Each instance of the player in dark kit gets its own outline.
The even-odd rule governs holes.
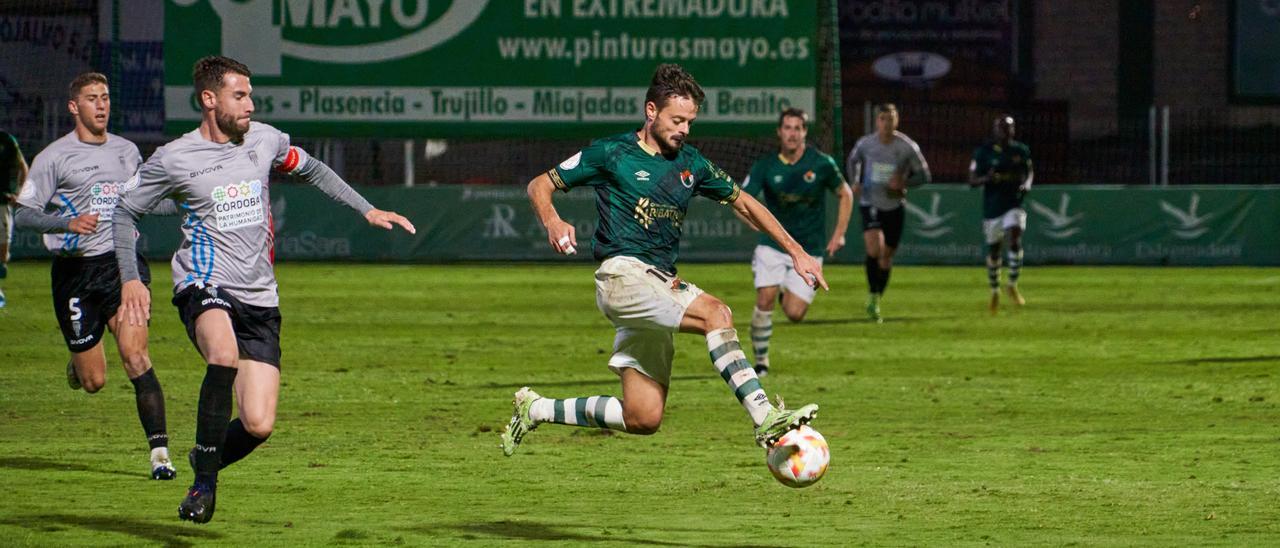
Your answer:
[[[15,137],[0,129],[0,280],[7,278],[7,267],[13,224],[11,204],[15,201],[18,194],[18,187],[27,177],[27,165]],[[6,305],[6,299],[1,286],[0,289],[0,309]]]
[[[743,190],[761,199],[787,232],[797,240],[808,254],[821,264],[824,256],[832,256],[845,245],[845,235],[852,210],[853,193],[833,159],[807,143],[807,117],[803,109],[789,108],[780,113],[777,131],[780,151],[757,160],[743,184]],[[751,336],[757,375],[764,376],[769,372],[769,349],[773,326],[772,311],[779,301],[787,318],[796,323],[803,319],[816,292],[795,270],[792,260],[773,239],[763,234],[753,253],[752,266],[757,298],[751,321]],[[828,238],[825,227],[827,193],[836,193],[839,203],[836,225]]]
[[[125,371],[135,388],[136,408],[150,447],[151,478],[163,480],[173,479],[176,473],[169,456],[163,394],[148,353],[148,324],[129,324],[120,311],[120,277],[112,241],[112,214],[118,200],[137,183],[132,179],[142,159],[134,143],[106,131],[110,110],[110,96],[105,75],[85,72],[70,83],[68,108],[74,118],[76,129],[47,146],[34,160],[20,196],[15,221],[18,227],[44,233],[44,244],[54,256],[51,272],[54,311],[71,356],[65,375],[70,388],[96,394],[106,383],[106,360],[102,335],[108,327],[115,338]],[[143,272],[142,283],[149,283],[149,271],[142,257],[132,252],[125,256],[135,270]],[[176,214],[173,202],[164,202],[160,214]]]
[[[249,68],[226,57],[210,56],[197,61],[194,71],[195,90],[202,113],[201,126],[157,150],[139,170],[137,188],[124,197],[116,208],[115,244],[118,257],[132,256],[135,219],[166,197],[175,198],[185,215],[183,243],[172,259],[175,305],[189,337],[208,364],[199,399],[195,446],[189,456],[196,478],[179,508],[179,518],[201,523],[213,518],[218,471],[246,456],[271,435],[276,415],[280,381],[280,318],[274,266],[268,179],[272,169],[299,177],[362,214],[371,225],[391,229],[396,224],[413,234],[414,226],[400,214],[375,209],[327,166],[290,144],[289,136],[268,125],[249,121],[254,110]],[[132,262],[120,261],[123,301],[128,322],[139,326],[148,320],[150,296]],[[230,422],[233,388],[240,417]]]
[[[685,142],[704,96],[701,86],[679,65],[659,65],[645,99],[645,121],[641,129],[599,139],[528,184],[528,192],[534,211],[546,229],[551,247],[559,253],[574,254],[578,245],[574,227],[560,218],[551,201],[555,192],[590,186],[596,193],[600,220],[593,239],[594,257],[603,262],[595,274],[597,306],[617,329],[612,353],[607,366],[621,378],[623,399],[605,395],[564,399],[544,398],[526,386],[515,394],[512,417],[501,437],[504,454],[511,456],[526,434],[544,422],[610,429],[635,434],[656,433],[663,419],[674,353],[673,336],[676,331],[704,335],[713,365],[755,424],[755,441],[763,447],[815,417],[818,408],[814,403],[789,411],[771,404],[741,347],[727,305],[676,275],[675,265],[683,221],[690,201],[698,195],[726,204],[778,242],[794,261],[794,269],[811,284],[826,287],[820,264],[792,239],[768,210],[734,183],[729,176]]]
[[[1022,235],[1026,228],[1027,214],[1022,205],[1023,199],[1031,187],[1034,175],[1030,149],[1027,145],[1013,139],[1015,132],[1015,122],[1011,116],[1000,116],[993,124],[994,139],[975,150],[970,166],[969,185],[983,187],[983,230],[987,251],[986,265],[991,293],[989,307],[991,314],[998,313],[1002,240],[1008,242],[1008,251],[1005,257],[1009,273],[1006,289],[1011,301],[1018,306],[1024,305],[1025,301],[1017,286],[1023,258]]]

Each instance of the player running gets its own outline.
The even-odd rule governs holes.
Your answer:
[[[917,144],[903,133],[897,131],[899,116],[895,105],[888,103],[877,106],[876,131],[859,139],[847,158],[846,167],[853,185],[853,191],[859,198],[866,254],[865,267],[869,288],[869,297],[866,311],[871,321],[882,322],[880,302],[889,281],[893,258],[901,239],[904,223],[904,204],[908,186],[916,186],[928,183],[931,178],[928,166]]]
[[[172,480],[177,473],[169,458],[164,397],[148,353],[148,325],[126,323],[120,310],[120,276],[112,240],[112,215],[119,197],[130,190],[129,182],[142,160],[137,147],[132,142],[106,131],[111,107],[107,77],[93,72],[78,75],[70,84],[68,107],[76,125],[73,131],[50,144],[36,156],[20,195],[15,220],[18,227],[44,233],[44,244],[54,256],[51,272],[54,312],[71,356],[65,373],[69,386],[91,394],[100,391],[106,382],[106,360],[102,336],[105,328],[112,332],[125,370],[134,387],[137,411],[150,448],[151,478],[159,480]],[[150,281],[148,265],[142,257],[131,251],[125,257],[139,275],[145,292]],[[170,201],[168,215],[177,213]],[[126,236],[131,240],[137,236],[131,232]]]
[[[743,190],[762,199],[768,209],[818,264],[822,264],[824,254],[830,257],[845,245],[845,235],[852,209],[853,194],[833,158],[807,144],[807,114],[799,108],[787,108],[780,114],[777,130],[779,152],[760,159],[753,166],[742,186]],[[751,336],[757,376],[764,377],[769,371],[769,348],[772,331],[772,311],[779,300],[786,316],[792,322],[802,321],[815,296],[815,289],[796,272],[792,259],[772,238],[762,235],[753,255],[752,266],[757,298],[751,321]],[[839,203],[836,227],[824,245],[825,199],[828,192],[836,193]]]
[[[7,269],[13,225],[11,204],[15,202],[18,194],[18,187],[21,182],[26,180],[28,167],[15,137],[7,132],[0,130],[0,280],[7,278]],[[6,307],[6,297],[0,287],[0,308]]]
[[[273,243],[268,182],[271,169],[303,178],[335,200],[360,212],[371,225],[391,229],[394,223],[413,234],[415,227],[399,214],[375,209],[327,166],[290,144],[289,136],[268,125],[249,121],[254,111],[249,68],[227,57],[209,56],[195,63],[194,83],[202,115],[201,126],[158,149],[139,169],[137,187],[124,197],[116,208],[114,239],[118,257],[133,256],[135,220],[165,197],[174,197],[184,213],[183,243],[172,259],[175,304],[191,340],[208,364],[200,391],[195,446],[189,456],[196,478],[179,508],[179,518],[204,524],[214,517],[218,470],[242,459],[268,438],[274,426],[280,383],[280,317],[273,265]],[[143,326],[149,317],[150,297],[133,262],[120,260],[123,302],[128,323]],[[233,387],[240,417],[230,422]]]
[[[597,140],[527,185],[534,211],[546,229],[551,247],[564,255],[574,253],[578,244],[573,225],[560,219],[552,203],[553,192],[587,186],[595,189],[600,219],[593,241],[595,258],[603,262],[595,274],[597,306],[616,328],[613,354],[607,366],[621,377],[622,399],[606,396],[564,399],[543,398],[526,386],[515,394],[513,416],[501,437],[504,454],[511,456],[527,433],[543,422],[604,428],[637,434],[656,433],[662,421],[674,354],[673,332],[704,334],[713,364],[755,423],[755,441],[763,447],[814,417],[819,407],[813,403],[790,411],[771,405],[733,330],[731,311],[724,303],[677,276],[675,264],[683,219],[691,198],[700,195],[726,204],[780,243],[794,261],[796,271],[811,283],[826,288],[820,264],[792,239],[768,210],[751,196],[743,194],[730,177],[685,142],[704,98],[702,87],[679,65],[666,64],[658,66],[645,99],[645,122],[640,129]]]
[[[1008,270],[1007,294],[1016,305],[1021,306],[1026,303],[1017,286],[1023,258],[1022,235],[1026,228],[1027,214],[1022,205],[1023,199],[1031,187],[1034,175],[1030,150],[1024,143],[1014,140],[1015,122],[1011,116],[1000,116],[993,124],[994,139],[976,149],[970,165],[969,181],[970,187],[983,186],[983,230],[987,251],[986,264],[991,293],[989,308],[992,314],[998,313],[1001,258],[1001,242],[1007,240],[1008,250],[1005,257]]]

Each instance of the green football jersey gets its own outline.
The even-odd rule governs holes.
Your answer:
[[[984,184],[984,218],[990,219],[999,217],[1011,209],[1021,207],[1024,194],[1019,189],[1028,174],[1032,169],[1032,161],[1029,147],[1019,141],[1011,141],[1007,147],[997,142],[987,143],[974,151],[971,170],[979,176],[983,176],[993,169],[994,174],[991,180]]]
[[[787,232],[812,256],[820,257],[824,255],[826,242],[825,201],[827,194],[845,183],[844,176],[832,158],[811,146],[806,146],[806,150],[794,164],[787,164],[780,154],[773,154],[756,161],[743,184],[744,190],[761,199]],[[761,245],[766,245],[782,251],[782,247],[770,237],[762,234],[759,241]]]
[[[740,188],[730,177],[687,143],[673,157],[667,157],[641,143],[633,131],[595,141],[547,173],[558,189],[566,191],[579,186],[590,186],[596,189],[599,222],[593,238],[594,257],[601,261],[616,256],[629,256],[674,274],[682,225],[690,201],[696,194],[727,204],[738,199]]]
[[[20,151],[17,141],[13,136],[6,132],[0,130],[0,197],[15,196],[22,181],[17,181],[18,156]],[[0,206],[5,202],[0,201]]]

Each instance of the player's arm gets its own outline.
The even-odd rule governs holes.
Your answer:
[[[29,170],[24,166],[19,171],[24,174],[24,182],[16,201],[16,209],[14,215],[14,227],[44,233],[65,233],[90,234],[96,230],[98,214],[79,215],[74,217],[63,217],[45,211],[46,206],[56,193],[59,176],[55,164],[56,160],[46,155],[37,156],[34,169]]]
[[[743,191],[758,197],[763,190],[764,181],[764,177],[757,177],[757,182],[755,186],[752,186],[753,180],[750,173],[743,180],[741,187]],[[735,208],[730,208],[736,217],[754,231],[761,232],[761,228],[755,224],[753,220],[743,215]]]
[[[150,317],[150,306],[151,296],[149,290],[141,281],[136,258],[137,220],[155,209],[170,192],[172,186],[164,161],[164,148],[162,147],[140,166],[132,179],[125,186],[130,189],[122,195],[117,204],[112,216],[113,242],[122,285],[121,294],[121,309],[129,325],[145,326]]]
[[[970,162],[968,174],[968,183],[970,187],[976,187],[984,185],[991,182],[995,173],[994,167],[988,169],[985,174],[979,174],[979,166],[980,148],[979,151],[975,151],[974,155]]]
[[[851,216],[854,195],[849,185],[842,181],[836,189],[838,200],[838,211],[836,225],[826,248],[826,252],[829,257],[834,256],[836,252],[845,245],[845,236]]]
[[[931,173],[928,165],[918,145],[913,141],[907,140],[911,152],[899,165],[893,178],[897,183],[897,189],[902,190],[906,187],[915,187],[931,182]],[[891,181],[890,188],[895,187]]]
[[[9,136],[12,141],[14,160],[15,179],[20,186],[27,180],[29,173],[29,169],[21,150],[15,138],[11,135]],[[16,201],[16,196],[11,196],[10,199]]]
[[[862,141],[860,140],[850,152],[846,160],[846,172],[848,179],[852,185],[852,193],[854,197],[860,196],[862,189],[862,179],[861,174],[863,166],[861,151],[861,147]]]
[[[1032,160],[1028,157],[1026,165],[1027,166],[1025,175],[1022,183],[1019,188],[1020,192],[1026,193],[1031,189],[1034,177],[1034,173]]]
[[[740,192],[730,204],[737,214],[747,219],[781,246],[792,258],[795,270],[813,286],[829,289],[822,273],[821,265],[802,248],[786,231],[768,209],[751,195]]]
[[[414,225],[404,217],[392,211],[379,210],[373,206],[330,168],[318,159],[311,157],[299,148],[290,146],[285,155],[275,168],[280,171],[296,176],[319,189],[335,201],[357,210],[371,225],[390,230],[397,225],[411,234],[417,233]]]
[[[547,232],[548,242],[557,253],[566,254],[572,254],[576,252],[577,242],[575,229],[573,225],[561,219],[553,204],[552,198],[557,188],[551,177],[550,172],[538,175],[527,184],[527,193],[532,207],[538,219]]]

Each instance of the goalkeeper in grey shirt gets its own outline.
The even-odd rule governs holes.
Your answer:
[[[188,335],[208,364],[199,399],[195,445],[189,456],[196,478],[179,508],[179,518],[204,523],[213,518],[218,471],[246,456],[271,434],[275,420],[280,381],[280,317],[273,265],[273,247],[268,180],[271,169],[300,177],[364,216],[371,225],[391,229],[395,224],[414,234],[414,226],[399,214],[374,208],[329,168],[290,143],[289,136],[268,125],[249,121],[254,109],[248,67],[227,57],[209,56],[196,62],[193,76],[198,100],[203,112],[201,126],[160,148],[138,169],[136,187],[120,200],[114,214],[114,241],[122,282],[122,307],[130,324],[141,325],[148,321],[150,298],[133,261],[135,220],[168,196],[178,202],[183,218],[183,242],[171,261],[175,295],[173,299]],[[230,422],[233,387],[237,396],[238,418]]]
[[[917,144],[903,133],[897,131],[898,112],[894,104],[883,104],[877,107],[876,131],[859,139],[847,158],[848,179],[854,183],[853,192],[859,199],[866,255],[865,266],[869,289],[867,312],[870,319],[878,323],[882,321],[880,301],[889,281],[893,257],[901,238],[904,222],[904,205],[907,188],[928,183],[931,178],[928,166]]]

